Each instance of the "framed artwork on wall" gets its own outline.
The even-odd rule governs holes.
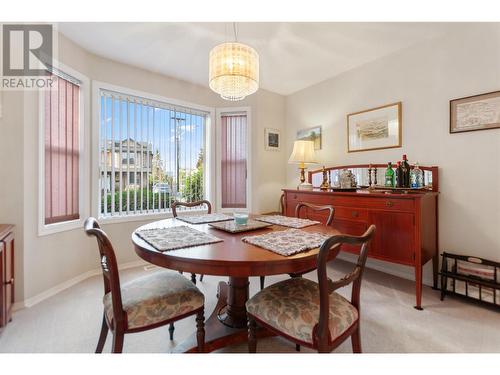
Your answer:
[[[496,128],[500,128],[500,91],[494,92],[450,100],[450,133],[456,133],[490,129]]]
[[[402,147],[402,103],[398,102],[374,108],[353,113],[347,115],[347,148],[348,152],[355,152]]]
[[[276,129],[269,128],[265,128],[265,149],[268,150],[275,151],[279,151],[281,147],[280,130]]]
[[[297,131],[297,140],[302,140],[313,141],[314,143],[314,149],[319,151],[322,147],[322,130],[321,126],[317,126],[310,128],[304,129]]]

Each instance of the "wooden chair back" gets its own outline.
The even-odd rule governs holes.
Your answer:
[[[331,342],[329,327],[329,296],[335,290],[353,283],[351,297],[351,303],[359,312],[360,308],[360,293],[362,277],[364,270],[368,253],[369,245],[375,233],[376,227],[372,224],[365,233],[361,236],[337,235],[330,238],[323,243],[318,254],[317,269],[320,299],[320,313],[319,322],[315,331],[317,343],[320,347],[327,347]],[[342,244],[356,245],[360,246],[359,256],[356,265],[352,271],[340,279],[335,281],[330,280],[327,275],[326,264],[328,259],[334,259],[338,255]],[[331,256],[333,251],[333,258]]]
[[[280,197],[279,205],[280,213],[280,214],[284,216],[285,214],[285,195],[283,192]]]
[[[328,211],[329,213],[326,221],[325,224],[327,226],[331,224],[333,220],[334,216],[334,207],[330,205],[316,205],[304,202],[299,202],[296,207],[295,212],[295,217],[299,218],[300,212],[300,211],[304,206],[306,209],[306,217],[307,215],[307,210],[318,211]]]
[[[115,327],[125,323],[126,315],[124,311],[123,312],[120,284],[119,275],[115,253],[111,243],[107,235],[100,227],[96,219],[92,217],[90,217],[85,220],[84,227],[85,231],[88,236],[94,236],[97,240],[100,257],[100,262],[103,275],[104,285],[104,294],[111,292],[112,305],[113,309],[113,323]]]
[[[207,200],[199,200],[201,201],[189,202],[183,202],[177,201],[173,202],[171,206],[173,217],[177,217],[178,215],[177,211],[177,207],[181,206],[186,207],[193,207],[200,206],[204,204],[207,206],[207,212],[209,215],[212,211],[212,208],[211,203]]]

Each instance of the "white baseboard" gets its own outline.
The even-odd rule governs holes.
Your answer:
[[[372,269],[408,280],[415,281],[414,267],[398,265],[374,259],[367,259],[366,267]],[[357,261],[357,255],[341,252],[338,256],[339,259],[354,263]],[[426,275],[424,272],[423,277],[423,281],[422,281],[424,285],[432,287],[433,285],[432,275]]]
[[[45,291],[27,299],[14,303],[13,308],[14,311],[19,310],[23,308],[28,308],[33,306],[48,298],[49,298],[91,277],[99,275],[102,272],[100,268],[88,271],[68,280],[53,287]],[[139,260],[137,261],[129,262],[117,265],[120,270],[137,267],[148,264],[145,261]]]

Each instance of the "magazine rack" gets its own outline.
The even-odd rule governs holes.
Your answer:
[[[474,301],[494,306],[500,308],[500,263],[476,257],[458,255],[444,252],[442,255],[442,265],[440,274],[441,278],[441,301],[448,294],[464,297]]]

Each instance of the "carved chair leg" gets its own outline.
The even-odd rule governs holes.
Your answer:
[[[265,283],[265,276],[260,276],[260,288],[261,290],[264,289]]]
[[[249,353],[256,353],[257,341],[256,335],[256,331],[257,325],[255,320],[249,316],[248,319],[248,349]]]
[[[169,330],[169,339],[172,341],[174,338],[174,329],[175,331],[174,323],[170,323],[168,330]]]
[[[352,347],[353,353],[361,353],[362,351],[361,346],[360,329],[359,324],[358,322],[358,326],[351,336]]]
[[[204,275],[200,275],[200,281],[203,281]]]
[[[117,330],[116,329],[113,333],[112,353],[122,353],[124,338],[124,332]]]
[[[191,280],[195,285],[197,281],[196,280],[196,274],[192,273],[191,276]]]
[[[197,313],[196,319],[197,331],[197,338],[198,352],[202,353],[204,352],[205,340],[205,332],[204,325],[205,327],[204,318],[204,310],[201,310],[201,311]]]
[[[107,337],[108,331],[109,329],[107,324],[106,321],[105,315],[103,313],[103,317],[101,330],[97,346],[95,352],[96,353],[102,353],[103,348]]]
[[[300,352],[300,345],[298,344],[296,344],[295,348],[297,352]]]

